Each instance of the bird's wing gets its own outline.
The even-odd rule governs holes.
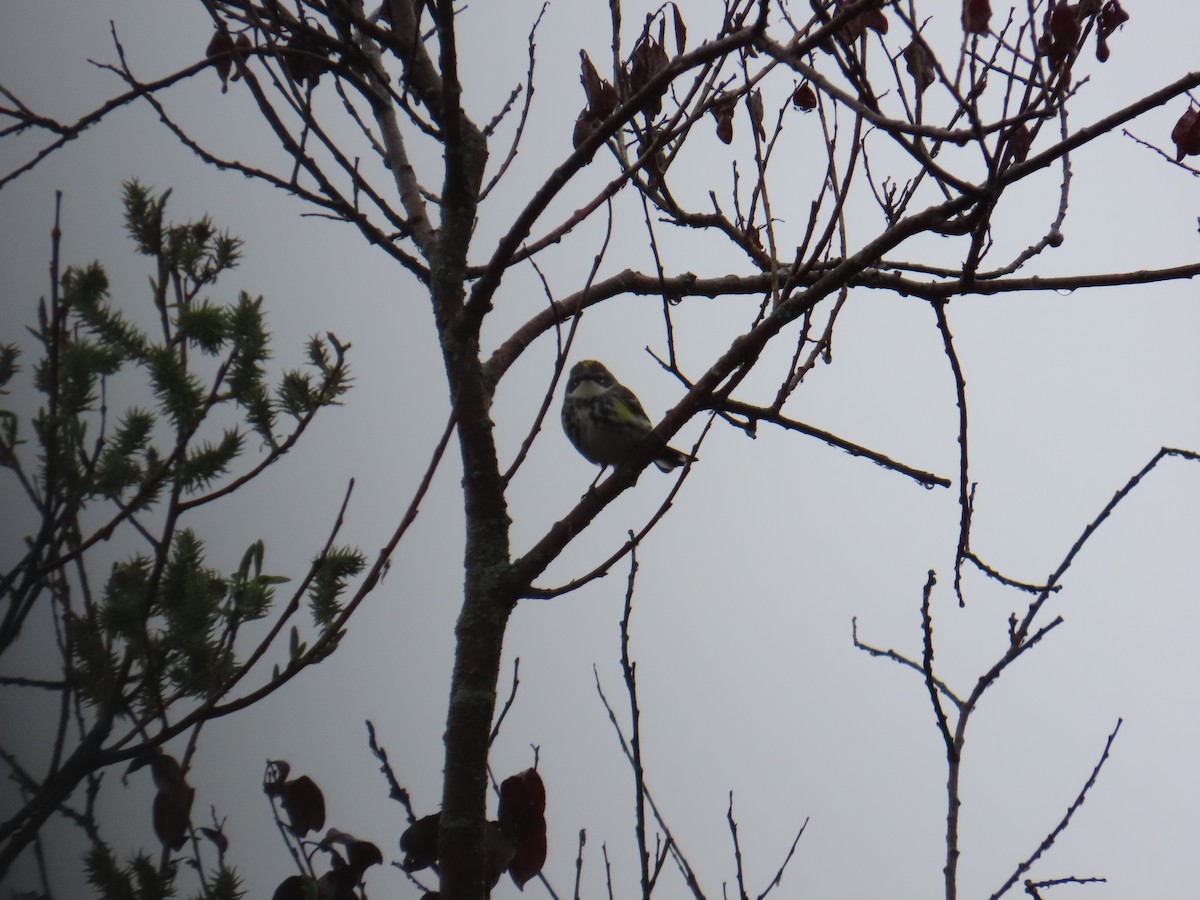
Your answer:
[[[618,383],[612,389],[616,403],[614,404],[617,417],[624,422],[643,426],[649,429],[652,425],[637,397],[628,389]]]

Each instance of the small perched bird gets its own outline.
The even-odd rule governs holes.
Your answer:
[[[619,383],[604,365],[594,360],[584,360],[574,365],[569,374],[562,410],[562,422],[565,433],[575,447],[585,458],[602,467],[593,487],[607,467],[619,465],[651,433],[653,426],[633,392]],[[661,442],[661,446],[653,461],[664,473],[695,459]]]

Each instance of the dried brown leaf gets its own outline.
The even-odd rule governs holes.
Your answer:
[[[206,58],[212,61],[215,69],[221,81],[223,93],[227,91],[229,78],[233,63],[234,41],[226,29],[222,26],[214,32],[206,49]]]
[[[536,769],[531,768],[505,779],[501,786],[498,819],[498,827],[512,842],[513,854],[506,866],[513,881],[520,888],[540,872],[546,860],[547,848],[547,829],[545,817],[546,794],[545,787]]]
[[[964,32],[971,34],[984,35],[988,34],[991,12],[989,0],[963,0],[962,21]]]
[[[317,894],[315,881],[310,876],[300,875],[292,875],[282,881],[277,887],[272,896],[272,900],[309,900]]]
[[[311,831],[319,831],[325,824],[325,804],[323,794],[314,781],[305,775],[293,780],[267,783],[264,787],[269,795],[277,796],[288,817],[291,830],[298,836],[303,836]]]
[[[718,137],[724,144],[731,144],[733,137],[733,119],[737,101],[736,96],[727,96],[713,102],[710,110],[717,122],[716,131]]]
[[[244,32],[239,34],[235,42],[235,62],[236,68],[230,80],[237,81],[241,79],[246,71],[246,56],[252,49],[252,43],[248,35]]]
[[[1060,71],[1075,49],[1082,33],[1082,26],[1077,16],[1077,5],[1060,4],[1052,10],[1048,10],[1043,17],[1043,32],[1038,43],[1038,51],[1048,62],[1052,70]]]
[[[677,54],[684,54],[686,46],[686,27],[677,4],[672,1],[671,5],[673,13],[674,23],[674,30],[676,42]]]
[[[406,872],[418,871],[433,865],[437,862],[438,831],[440,826],[440,813],[434,813],[417,820],[404,831],[400,839],[400,849],[406,854],[402,865]]]
[[[806,112],[816,108],[817,104],[817,99],[814,90],[808,82],[804,82],[797,87],[794,92],[791,99],[794,106]]]
[[[1176,162],[1181,161],[1185,156],[1194,155],[1200,155],[1200,110],[1194,107],[1189,107],[1175,124],[1171,133],[1171,139],[1177,146]]]
[[[1032,140],[1032,135],[1027,126],[1022,122],[1011,126],[1007,131],[1006,135],[1010,152],[1014,162],[1020,163],[1026,159]]]
[[[903,51],[907,71],[912,75],[918,95],[922,94],[936,79],[935,69],[932,56],[927,48],[922,42],[914,40]]]

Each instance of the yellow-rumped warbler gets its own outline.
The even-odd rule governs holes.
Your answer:
[[[584,360],[574,365],[569,374],[562,410],[563,429],[573,445],[585,458],[601,467],[600,477],[606,467],[619,465],[651,433],[653,426],[633,392],[619,383],[604,365],[594,360]],[[688,462],[692,457],[663,443],[653,461],[664,473]]]

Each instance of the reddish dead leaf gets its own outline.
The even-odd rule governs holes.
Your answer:
[[[624,74],[626,97],[630,96],[645,87],[668,65],[669,61],[665,50],[660,42],[648,34],[644,34],[635,47],[631,55],[629,63]],[[643,108],[648,115],[655,116],[661,108],[661,92],[656,92],[652,97],[648,98]]]
[[[816,108],[817,100],[814,90],[808,82],[804,82],[797,87],[794,92],[791,99],[794,106],[806,112]]]
[[[1076,15],[1077,6],[1060,4],[1051,11],[1047,11],[1043,18],[1043,32],[1038,44],[1038,50],[1054,70],[1061,70],[1065,62],[1073,52],[1082,32],[1081,25]]]
[[[333,827],[330,827],[320,841],[318,846],[327,849],[332,849],[334,845],[339,843],[347,846],[356,840],[355,836],[349,833]]]
[[[180,764],[172,757],[158,750],[153,750],[134,760],[127,769],[127,774],[149,765],[157,791],[152,806],[152,822],[155,833],[164,847],[174,850],[180,850],[186,841],[190,824],[190,812],[196,791],[186,782],[185,774]]]
[[[736,96],[727,96],[713,102],[710,110],[717,122],[716,131],[718,137],[723,143],[730,144],[733,138],[733,118],[736,107],[737,100]]]
[[[298,836],[303,836],[311,831],[318,831],[324,826],[325,816],[325,806],[323,794],[314,781],[306,775],[293,780],[268,782],[263,786],[268,795],[278,797],[282,806],[288,817],[291,830]]]
[[[331,827],[320,841],[319,846],[334,855],[335,865],[347,868],[352,873],[351,886],[359,883],[365,870],[375,864],[382,864],[383,858],[380,850],[374,843],[360,839],[351,834]],[[340,843],[344,849],[340,855],[333,846]]]
[[[245,73],[246,68],[246,64],[245,60],[246,56],[252,48],[252,44],[248,35],[244,32],[237,37],[235,44],[235,60],[236,68],[231,78],[235,82],[241,79]]]
[[[1055,43],[1065,50],[1071,48],[1079,38],[1081,33],[1081,25],[1077,16],[1078,7],[1070,4],[1059,4],[1049,15],[1049,31]]]
[[[227,92],[227,84],[233,64],[234,41],[226,29],[222,26],[215,31],[206,49],[206,58],[213,61],[214,67],[222,83],[222,93]]]
[[[918,95],[922,94],[935,80],[936,76],[932,57],[925,45],[915,40],[904,49],[903,54],[907,70],[913,77]]]
[[[572,138],[573,147],[577,149],[588,139],[597,128],[599,124],[592,113],[587,109],[583,109],[577,118],[574,126]]]
[[[677,54],[684,53],[686,45],[686,28],[682,16],[676,3],[671,3],[673,13],[675,37],[676,41]]]
[[[332,67],[329,50],[324,37],[325,33],[323,28],[308,26],[294,35],[281,51],[279,57],[281,63],[293,81],[313,87],[318,83],[321,76]]]
[[[363,872],[372,865],[382,865],[383,859],[381,851],[374,843],[362,840],[357,840],[347,845],[348,866],[357,873],[355,883],[361,881]]]
[[[406,854],[402,865],[406,872],[415,872],[435,864],[437,860],[438,831],[440,824],[440,813],[435,813],[417,820],[404,831],[400,839],[400,849]]]
[[[1176,162],[1181,161],[1185,156],[1194,155],[1200,155],[1200,110],[1194,107],[1189,107],[1177,122],[1171,133],[1171,139],[1176,145],[1177,149]]]
[[[865,27],[861,15],[850,18],[841,28],[837,33],[846,43],[852,43],[858,40],[865,32]],[[843,4],[839,3],[839,7]]]
[[[1097,21],[1097,29],[1100,36],[1106,38],[1110,36],[1129,19],[1129,15],[1116,0],[1109,0],[1100,11]]]
[[[581,73],[580,77],[585,93],[587,104],[576,120],[573,135],[573,144],[577,149],[599,127],[600,123],[613,113],[619,104],[619,98],[616,90],[610,82],[601,78],[585,51],[581,51]]]
[[[531,768],[505,779],[501,785],[498,817],[501,827],[511,834],[519,830],[524,822],[544,815],[546,800],[545,786],[536,769]]]
[[[595,111],[599,119],[604,119],[611,115],[619,106],[620,100],[615,88],[608,80],[602,80],[600,92],[600,96],[595,106]]]
[[[602,80],[586,51],[580,50],[581,72],[580,80],[585,92],[586,99],[589,106],[595,106],[600,96]]]
[[[1110,55],[1108,39],[1129,17],[1116,0],[1112,0],[1101,9],[1097,21],[1097,34],[1096,55],[1098,60],[1102,63],[1106,62]]]
[[[861,18],[865,27],[880,34],[884,34],[888,33],[889,23],[882,9],[873,9],[862,14]]]
[[[1032,135],[1024,122],[1013,125],[1009,128],[1006,135],[1011,156],[1014,162],[1020,163],[1026,159],[1032,140]]]
[[[851,17],[841,27],[837,32],[838,37],[847,43],[853,43],[863,36],[868,28],[882,34],[886,34],[888,30],[888,20],[881,9],[872,9]],[[838,0],[834,11],[835,15],[840,13],[854,1],[852,0]]]
[[[333,868],[318,879],[316,896],[321,900],[358,900],[358,895],[355,889],[357,882],[352,871],[347,866]]]
[[[541,871],[546,859],[547,849],[547,830],[545,816],[546,793],[543,782],[535,769],[530,768],[505,780],[502,784],[498,816],[500,830],[511,839],[514,845],[514,852],[507,869],[515,884],[521,888]]]
[[[651,37],[646,37],[638,42],[633,51],[628,69],[631,92],[635,92],[643,87],[660,71],[667,65],[668,59],[665,51],[660,43]]]
[[[159,789],[153,801],[152,818],[155,834],[164,846],[177,851],[183,847],[187,839],[190,822],[190,814],[195,792],[193,788],[182,782],[169,789]]]
[[[182,767],[172,756],[157,750],[146,752],[146,755],[134,761],[128,768],[127,772],[132,772],[149,765],[155,786],[160,790],[175,790],[186,783]]]
[[[222,25],[214,32],[206,49],[206,58],[212,60],[221,55],[231,53],[234,47],[234,43],[226,28]]]
[[[991,13],[989,0],[963,0],[962,21],[964,32],[971,34],[986,35],[989,31],[989,25]]]
[[[308,900],[312,897],[317,896],[316,884],[312,878],[302,875],[291,875],[278,885],[272,896],[272,900]]]
[[[887,34],[889,26],[888,21],[882,10],[877,8],[865,11],[848,19],[837,32],[838,36],[847,43],[852,43],[864,35],[865,31],[869,29],[881,34]],[[835,16],[857,0],[837,0],[834,12]]]
[[[518,888],[523,890],[524,885],[539,874],[545,863],[548,851],[546,827],[545,822],[539,831],[530,831],[522,835],[516,842],[515,852],[508,866],[508,871],[511,878]]]

